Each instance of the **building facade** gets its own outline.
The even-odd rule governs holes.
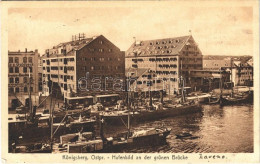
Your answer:
[[[144,68],[149,69],[151,72],[156,74],[156,78],[155,82],[160,79],[163,81],[164,85],[163,84],[164,89],[167,93],[171,95],[179,93],[180,89],[180,78],[183,77],[184,81],[186,87],[191,85],[193,80],[190,75],[190,71],[195,70],[202,70],[202,54],[195,41],[192,36],[184,36],[182,37],[171,38],[163,39],[152,40],[140,41],[136,41],[126,52],[126,69],[131,68],[139,69]],[[140,81],[138,85],[142,85]],[[158,90],[162,90],[159,87]],[[156,85],[155,83],[151,85]]]
[[[69,42],[59,44],[51,49],[47,49],[45,54],[42,56],[43,68],[43,94],[46,96],[51,93],[51,88],[58,88],[63,98],[67,99],[73,97],[97,95],[112,93],[120,93],[124,90],[125,76],[125,67],[124,52],[122,51],[102,35],[89,38],[80,37]]]
[[[27,49],[26,48],[24,52],[19,51],[15,52],[8,51],[8,100],[9,98],[8,105],[9,109],[14,109],[22,104],[26,106],[30,105],[29,104],[29,93],[31,93],[32,104],[35,105],[39,104],[38,100],[39,96],[38,95],[38,65],[37,67],[39,52],[38,54],[38,50],[32,51],[27,51]]]
[[[224,56],[210,55],[206,55],[208,56],[203,56],[203,69],[206,70],[224,70],[230,73],[229,81],[233,80],[232,81],[234,86],[243,86],[241,85],[252,86],[253,84],[253,58],[250,56]]]

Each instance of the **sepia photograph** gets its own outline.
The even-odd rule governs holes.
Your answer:
[[[57,6],[48,7],[47,3],[17,6],[10,3],[6,8],[4,32],[6,37],[5,51],[1,50],[1,68],[6,72],[0,76],[5,82],[1,84],[2,107],[2,120],[6,125],[6,137],[1,141],[6,143],[7,154],[24,154],[41,153],[54,155],[76,153],[99,153],[103,154],[112,153],[110,160],[130,159],[135,157],[127,154],[148,153],[176,154],[171,159],[185,159],[185,154],[199,154],[198,159],[206,158],[201,153],[215,153],[217,159],[224,158],[223,153],[238,153],[253,154],[258,152],[259,138],[259,96],[255,94],[259,91],[259,49],[257,24],[259,20],[253,5],[227,3],[227,5],[197,1],[202,4],[192,5],[191,1],[183,2],[137,2],[111,3],[107,6],[92,2],[70,7],[70,3],[61,7]],[[162,155],[158,159],[167,157]],[[258,5],[256,1],[251,3]]]

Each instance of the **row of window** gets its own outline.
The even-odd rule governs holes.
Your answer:
[[[147,84],[148,86],[153,84],[158,83],[158,84],[162,82],[162,80],[153,80],[149,81],[137,81],[137,85]],[[163,81],[168,81],[169,80],[175,82],[177,81],[177,78],[169,78],[171,79],[164,78]]]
[[[159,67],[162,68],[177,68],[177,65],[175,64],[169,64],[171,65],[167,64],[162,64],[164,65],[159,64]]]
[[[122,69],[122,67],[120,66],[92,66],[91,65],[90,70],[114,70],[112,69],[117,70]],[[83,66],[85,67],[81,67],[83,68],[81,69],[85,71],[89,69],[88,68],[87,66]]]
[[[178,39],[174,40],[162,41],[161,42],[159,41],[154,42],[150,42],[150,46],[151,45],[157,44],[155,45],[164,44],[170,43],[169,44],[175,43],[179,43],[181,41]]]
[[[102,61],[100,62],[107,61],[112,61],[113,59],[114,58],[108,57],[106,58],[102,57],[98,58],[94,57],[89,58],[83,57],[80,59],[83,61]],[[115,60],[120,61],[121,61],[121,58],[115,58]]]
[[[16,78],[10,77],[9,79],[9,83],[19,83],[20,82],[19,77],[14,77]],[[23,77],[23,83],[25,83],[30,82],[28,81],[29,77]],[[32,83],[32,79],[31,77],[31,81]]]
[[[161,83],[161,80],[154,80],[152,81],[137,81],[137,83],[138,85],[151,83],[152,82],[153,83],[157,82],[155,83]]]
[[[101,48],[97,49],[93,48],[89,48],[90,53],[91,52],[95,52],[94,51],[98,50],[98,52],[105,52],[105,49]],[[112,49],[108,49],[108,52],[112,52]]]
[[[73,62],[74,60],[74,58],[62,58],[58,59],[52,59],[48,60],[50,59],[46,60],[43,60],[43,63],[45,63],[45,61],[49,62],[47,61],[56,62],[60,61],[58,62],[68,61]]]
[[[22,87],[24,88],[15,87],[17,88],[9,87],[11,88],[7,88],[9,89],[9,93],[15,93],[13,92],[18,93],[21,91],[22,92],[28,92],[28,87]],[[33,92],[33,87],[31,87],[31,92]]]
[[[64,62],[62,63],[67,64],[67,62],[74,62],[75,61],[74,58],[62,58],[58,59],[49,59],[51,60],[47,59],[48,60],[44,59],[43,62],[43,63],[47,63],[47,65],[49,65],[51,61],[52,62]]]
[[[9,63],[19,63],[19,57],[9,57]],[[26,58],[28,57],[23,57],[23,63],[28,63],[26,62],[31,63],[33,62],[33,57],[30,57]]]
[[[73,76],[65,75],[60,75],[60,78],[65,79],[69,79],[73,80]],[[58,75],[48,75],[48,79],[50,77],[54,78],[58,78]],[[44,77],[46,77],[46,74],[41,75]]]
[[[9,73],[19,73],[19,67],[9,67]],[[31,74],[33,71],[32,67],[23,67],[23,73],[28,73],[30,69]]]

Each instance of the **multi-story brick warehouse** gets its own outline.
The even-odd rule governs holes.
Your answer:
[[[195,70],[202,70],[202,55],[200,50],[197,45],[192,36],[184,36],[182,37],[171,38],[163,39],[152,40],[140,41],[136,41],[126,52],[126,68],[137,68],[135,69],[144,68],[149,68],[152,72],[157,74],[156,78],[160,78],[168,82],[164,87],[167,93],[173,94],[179,92],[179,80],[181,76],[184,77],[185,86],[190,86],[193,81],[190,75],[190,71]]]
[[[43,91],[44,95],[50,95],[50,81],[53,82],[53,86],[57,86],[60,90],[65,99],[69,99],[73,97],[92,96],[113,93],[121,93],[124,88],[125,78],[125,67],[124,52],[122,51],[102,35],[90,38],[81,38],[68,42],[59,44],[51,49],[47,49],[45,54],[42,56],[43,60]]]
[[[31,93],[32,103],[33,105],[37,105],[39,96],[38,95],[38,65],[37,67],[38,59],[38,54],[39,56],[38,50],[35,50],[35,52],[31,51],[27,51],[27,49],[26,48],[24,53],[20,51],[14,52],[8,51],[8,81],[9,79],[8,88],[8,105],[9,109],[14,109],[22,104],[28,106],[29,104],[29,89],[31,89]],[[29,84],[29,71],[30,73],[31,82]]]

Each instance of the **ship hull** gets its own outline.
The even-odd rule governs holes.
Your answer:
[[[247,103],[252,103],[253,101],[253,94],[251,94],[253,93],[249,94],[243,97],[239,98],[234,98],[226,97],[228,98],[221,97],[220,100],[220,105],[225,106],[229,105],[233,105]]]
[[[98,151],[101,152],[105,153],[108,152],[114,152],[112,153],[120,152],[124,152],[124,150],[128,150],[135,149],[148,146],[154,146],[163,145],[167,143],[166,140],[167,137],[170,133],[170,131],[167,131],[162,133],[156,134],[148,135],[136,137],[133,138],[132,142],[121,143],[116,145],[107,145],[102,151]]]
[[[130,114],[130,118],[131,124],[135,124],[142,123],[148,121],[152,121],[159,120],[165,118],[173,117],[181,115],[194,113],[199,112],[201,112],[202,108],[201,105],[197,104],[192,105],[182,106],[178,107],[165,109],[157,110],[148,110],[140,111],[139,114],[131,115]],[[122,116],[103,116],[103,120],[104,119],[106,125],[115,125],[119,126],[120,125],[124,126],[124,124],[127,124],[128,116],[126,115]]]
[[[148,146],[154,146],[163,145],[167,143],[166,140],[167,136],[169,135],[171,130],[165,129],[164,131],[151,134],[146,134],[139,136],[130,137],[124,140],[121,140],[103,141],[102,145],[103,145],[101,149],[100,145],[89,145],[86,143],[78,144],[71,146],[69,145],[68,149],[67,150],[68,153],[112,153],[123,152],[126,150],[128,151],[132,149],[136,149]],[[97,149],[99,150],[94,150]]]

